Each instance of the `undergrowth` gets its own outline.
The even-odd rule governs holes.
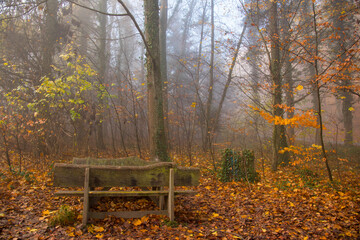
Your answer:
[[[62,205],[58,211],[49,219],[49,225],[53,227],[58,225],[63,226],[73,225],[75,223],[76,219],[76,213],[72,208],[67,205]]]

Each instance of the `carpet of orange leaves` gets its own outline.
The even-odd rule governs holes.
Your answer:
[[[147,216],[140,219],[122,219],[111,217],[101,220],[91,220],[89,225],[85,228],[81,228],[81,218],[82,204],[80,198],[57,197],[53,195],[55,189],[52,185],[51,170],[47,167],[38,167],[27,172],[33,172],[33,176],[27,177],[11,174],[3,170],[0,177],[0,239],[358,239],[360,235],[360,188],[359,183],[360,177],[358,169],[343,166],[342,171],[337,174],[337,181],[332,184],[321,173],[305,178],[294,167],[284,168],[274,174],[266,167],[260,175],[262,179],[259,183],[236,182],[223,183],[218,181],[212,170],[207,168],[212,165],[202,157],[198,157],[195,162],[202,170],[201,185],[195,188],[199,193],[194,196],[185,196],[177,198],[175,204],[175,214],[176,222],[169,222],[166,216]],[[48,226],[49,219],[62,204],[70,205],[78,214],[78,219],[73,226],[59,227],[52,227]],[[104,199],[97,208],[144,209],[156,208],[155,204],[143,199],[128,201],[117,199]],[[182,161],[180,157],[174,157],[178,163]],[[313,169],[321,169],[318,165],[314,165]]]

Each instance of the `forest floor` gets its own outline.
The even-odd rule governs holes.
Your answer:
[[[175,204],[175,214],[176,222],[169,222],[166,216],[147,216],[140,219],[123,219],[111,217],[101,220],[90,220],[90,224],[85,228],[81,228],[81,220],[82,204],[80,198],[60,197],[54,197],[55,189],[52,185],[51,169],[47,167],[38,167],[21,174],[10,174],[3,169],[0,173],[0,239],[360,239],[360,169],[355,167],[342,166],[340,171],[334,171],[335,180],[331,185],[324,174],[313,169],[322,169],[320,163],[307,168],[297,168],[293,167],[281,168],[277,173],[273,173],[265,166],[261,171],[261,181],[257,183],[239,182],[223,183],[217,180],[215,174],[204,166],[211,166],[199,158],[202,174],[200,186],[196,187],[197,195],[177,198]],[[52,215],[64,204],[71,206],[77,214],[75,225],[50,227],[48,223]],[[125,202],[118,199],[108,199],[98,206],[101,208],[134,209],[154,208],[154,204],[145,199],[129,202]]]

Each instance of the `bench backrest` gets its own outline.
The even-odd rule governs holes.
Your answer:
[[[153,162],[146,161],[135,156],[131,157],[119,158],[89,158],[91,157],[85,158],[73,158],[73,164],[77,164],[96,165],[102,165],[123,166],[145,166],[150,165],[155,163]]]
[[[60,164],[62,163],[55,164],[54,171],[54,186],[61,187],[80,187],[84,186],[85,169],[90,168],[90,187],[151,187],[168,186],[169,182],[169,169],[174,167],[175,177],[175,186],[196,186],[199,184],[200,172],[198,168],[191,168],[177,167],[172,163],[161,162],[145,166],[100,166],[81,164]]]

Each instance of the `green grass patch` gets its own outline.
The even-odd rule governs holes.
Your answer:
[[[320,176],[315,172],[307,168],[299,168],[294,171],[295,174],[299,175],[304,187],[307,187],[311,189],[315,188],[319,186],[320,178]]]

